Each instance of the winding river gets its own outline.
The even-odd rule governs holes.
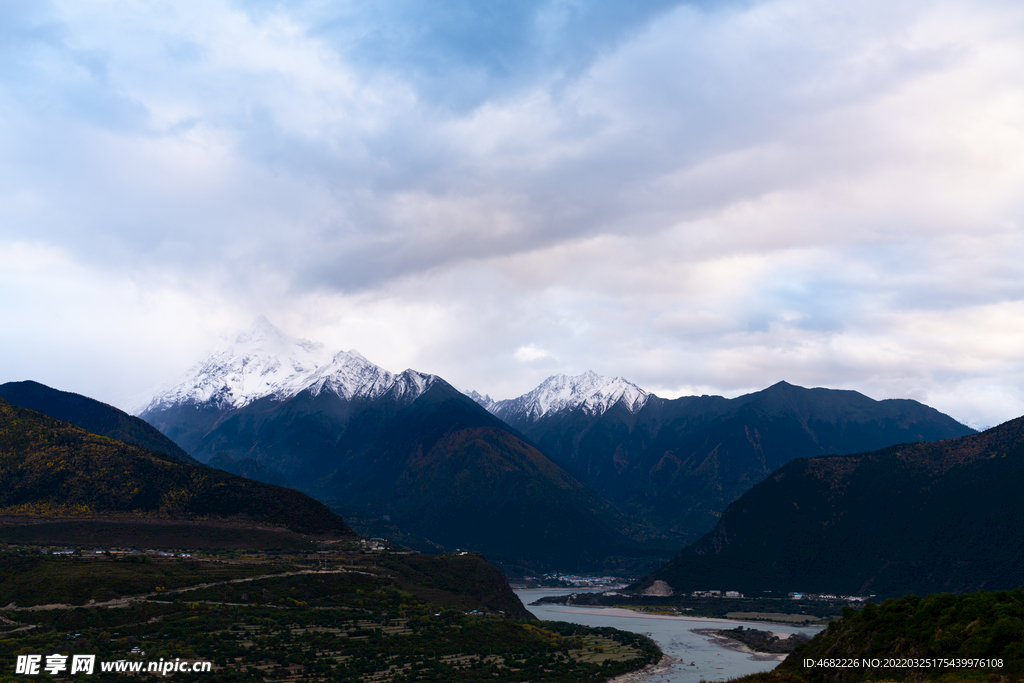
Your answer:
[[[554,605],[530,606],[532,602],[546,596],[589,591],[558,589],[533,589],[515,591],[529,611],[542,620],[563,621],[590,626],[609,626],[628,631],[645,634],[655,640],[666,654],[675,660],[667,670],[654,673],[643,679],[652,683],[698,683],[702,679],[706,681],[722,681],[749,674],[773,669],[779,662],[757,658],[750,654],[729,649],[714,644],[707,638],[692,631],[696,629],[729,629],[738,625],[781,633],[799,632],[813,635],[822,629],[817,626],[794,626],[781,624],[719,619],[642,615],[619,609]]]

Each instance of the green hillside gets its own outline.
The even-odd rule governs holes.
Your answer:
[[[860,611],[847,609],[842,619],[831,624],[808,643],[799,647],[774,671],[738,679],[747,683],[761,683],[793,681],[850,683],[865,680],[1018,680],[1024,672],[1024,589],[1007,592],[980,592],[961,595],[935,594],[922,598],[914,596],[888,600],[880,605],[869,603]]]
[[[62,421],[71,423],[91,433],[109,437],[164,454],[176,459],[197,464],[197,461],[157,429],[143,420],[102,402],[75,393],[60,391],[34,381],[10,382],[0,385],[0,398],[13,404],[41,412]]]
[[[0,678],[5,681],[39,681],[40,675],[17,676],[10,673],[17,656],[43,656],[55,653],[96,655],[96,680],[107,681],[164,680],[162,675],[101,672],[101,663],[209,662],[209,670],[196,674],[173,672],[175,678],[245,683],[333,681],[380,683],[511,681],[557,683],[596,683],[641,668],[662,656],[656,645],[644,636],[611,629],[532,620],[501,574],[477,554],[453,554],[431,557],[388,551],[368,552],[359,541],[341,541],[315,553],[225,559],[223,555],[176,558],[147,555],[42,556],[26,548],[0,550],[0,659],[12,665]]]
[[[12,405],[0,398],[0,515],[45,518],[95,518],[132,516],[157,519],[226,520],[283,527],[302,533],[352,535],[342,519],[318,502],[299,492],[244,479],[218,470],[192,464],[107,437],[96,435],[38,412]]]

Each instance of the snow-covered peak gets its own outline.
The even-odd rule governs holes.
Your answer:
[[[219,352],[231,352],[237,355],[245,353],[307,356],[321,363],[325,362],[332,356],[322,343],[292,337],[284,333],[265,317],[261,315],[253,321],[249,328],[239,333],[234,341],[220,348]]]
[[[253,322],[248,329],[240,332],[235,339],[235,344],[247,344],[267,339],[267,338],[282,339],[286,337],[280,329],[275,326],[264,316],[260,314]]]
[[[218,349],[169,386],[156,391],[150,400],[141,402],[135,412],[141,414],[151,410],[185,404],[213,404],[223,409],[240,408],[268,395],[283,400],[308,389],[315,395],[327,389],[348,400],[358,397],[374,399],[394,388],[398,396],[415,398],[431,384],[435,376],[409,371],[396,375],[376,366],[356,351],[343,351],[332,354],[323,344],[290,337],[261,315],[231,342]]]
[[[391,390],[396,398],[410,400],[422,394],[438,379],[436,375],[422,373],[411,369],[407,369],[396,377]]]
[[[619,377],[608,378],[590,371],[578,376],[557,375],[550,377],[535,389],[515,399],[498,401],[487,409],[502,418],[513,418],[536,421],[549,414],[568,410],[579,409],[590,415],[600,415],[618,403],[622,403],[631,413],[635,413],[645,405],[650,394],[634,384]]]
[[[497,402],[488,395],[482,395],[478,392],[474,390],[470,390],[468,391],[463,391],[464,394],[489,411]]]
[[[326,389],[346,399],[350,400],[356,397],[374,399],[390,391],[397,398],[414,398],[425,392],[437,377],[408,369],[396,375],[373,364],[356,351],[342,351],[337,354],[328,365],[318,369],[311,377],[311,381],[306,387],[315,395]]]
[[[976,421],[969,420],[965,420],[954,417],[955,420],[961,424],[975,430],[975,431],[982,432],[992,428],[993,425],[990,425]]]

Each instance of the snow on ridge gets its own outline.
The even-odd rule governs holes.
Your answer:
[[[260,316],[230,342],[196,365],[170,386],[156,391],[149,401],[138,401],[136,414],[175,405],[213,403],[222,409],[240,408],[268,395],[283,401],[308,388],[315,396],[325,389],[349,400],[356,397],[374,399],[395,388],[398,396],[416,398],[432,384],[434,376],[409,370],[397,375],[378,367],[354,350],[331,354],[323,344],[287,336],[264,317]]]
[[[992,428],[993,425],[984,424],[976,421],[967,420],[963,420],[957,417],[953,417],[957,422],[978,432],[982,432]]]
[[[376,398],[386,392],[395,383],[395,375],[375,365],[356,352],[348,352],[342,351],[335,355],[331,362],[313,372],[307,381],[304,377],[304,388],[309,387],[314,395],[318,395],[322,390],[327,389],[344,398],[349,399],[358,396]]]
[[[425,392],[434,382],[438,378],[435,375],[423,373],[410,369],[405,369],[396,379],[393,385],[396,397],[409,398],[413,398],[418,396]]]
[[[489,411],[497,402],[488,395],[482,395],[478,392],[474,390],[463,390],[462,393]]]
[[[600,415],[617,403],[621,403],[634,414],[645,405],[650,394],[634,384],[620,377],[608,378],[589,371],[578,376],[556,375],[549,377],[535,389],[517,398],[495,402],[487,409],[498,416],[519,417],[534,421],[552,413],[579,408],[590,415]]]
[[[408,369],[397,375],[377,366],[355,351],[344,351],[337,353],[331,363],[317,370],[312,376],[312,382],[306,385],[315,396],[325,389],[329,389],[339,396],[350,400],[356,397],[375,399],[392,390],[397,398],[418,396],[431,386],[436,376]]]

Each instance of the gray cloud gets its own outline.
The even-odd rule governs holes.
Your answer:
[[[115,15],[85,4],[0,5],[0,248],[7,253],[5,287],[22,295],[0,310],[18,332],[3,337],[4,370],[76,377],[77,389],[109,399],[162,381],[201,354],[215,339],[264,312],[291,332],[361,352],[394,370],[411,365],[501,398],[525,391],[554,371],[620,374],[662,394],[742,392],[778,381],[857,388],[877,396],[920,396],[966,419],[989,423],[1023,412],[1021,342],[1021,182],[1024,176],[1020,9],[1010,2],[868,3],[833,8],[799,0],[748,3],[386,3],[310,4],[247,3],[130,7]],[[78,360],[95,355],[96,361],[98,380]],[[112,329],[124,341],[102,343]]]

